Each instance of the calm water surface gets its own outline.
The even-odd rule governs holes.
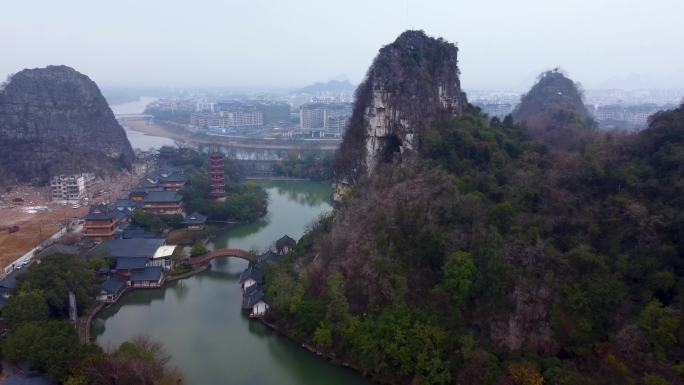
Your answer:
[[[239,274],[246,266],[246,262],[233,258],[214,260],[211,269],[196,276],[167,285],[164,289],[134,292],[127,295],[116,305],[100,313],[93,325],[93,334],[101,346],[116,345],[141,333],[149,335],[163,342],[173,357],[173,363],[182,370],[188,384],[197,385],[229,384],[296,385],[318,384],[343,385],[371,384],[367,380],[350,370],[332,365],[266,328],[261,323],[248,320],[240,311],[241,296],[238,282]],[[269,194],[269,213],[263,220],[230,230],[215,240],[215,246],[262,250],[285,233],[298,240],[311,220],[330,210],[329,198],[330,190],[328,183],[292,181],[261,182]]]
[[[127,136],[133,148],[146,151],[152,148],[159,148],[163,146],[175,146],[175,142],[171,139],[163,137],[148,135],[142,132],[136,131],[126,127],[124,122],[124,128]],[[124,103],[109,105],[115,115],[128,114],[142,114],[148,104],[158,100],[154,97],[141,96],[138,100]]]

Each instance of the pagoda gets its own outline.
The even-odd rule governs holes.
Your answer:
[[[208,166],[208,174],[210,185],[209,195],[211,198],[218,199],[226,196],[225,183],[225,173],[224,168],[225,156],[217,151],[210,154]]]

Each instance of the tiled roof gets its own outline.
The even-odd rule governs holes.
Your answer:
[[[142,281],[157,281],[162,278],[163,272],[163,268],[159,266],[153,266],[149,267],[146,267],[142,270],[133,272],[130,278],[131,282]]]
[[[133,209],[137,207],[136,203],[129,199],[119,199],[114,203],[114,207],[117,208],[123,209],[124,208]]]
[[[188,178],[184,175],[176,172],[173,173],[165,175],[167,176],[162,175],[159,179],[160,183],[181,182],[186,182]]]
[[[52,255],[59,254],[78,255],[79,253],[77,247],[66,245],[56,243],[46,248],[37,254],[35,258],[44,258]]]
[[[247,306],[251,307],[253,306],[262,300],[264,300],[264,294],[262,290],[258,290],[253,293],[247,297]]]
[[[112,210],[105,204],[94,205],[90,206],[89,212],[83,218],[84,220],[89,221],[109,221],[113,219]]]
[[[278,262],[280,256],[269,249],[264,253],[258,256],[258,264],[262,265],[266,263],[272,262],[273,263]]]
[[[261,269],[257,266],[250,266],[241,273],[239,283],[244,283],[246,280],[250,278],[254,279],[257,283],[261,283],[262,281],[262,274]]]
[[[130,239],[123,239],[109,240],[102,243],[91,250],[88,254],[93,255],[117,257],[140,257],[151,258],[159,247],[165,243],[165,239],[161,238],[134,238]]]
[[[158,186],[158,184],[155,180],[151,180],[147,178],[145,178],[141,180],[136,187],[142,189],[153,188]]]
[[[125,288],[126,282],[122,279],[118,277],[111,276],[106,279],[101,286],[103,290],[107,291],[107,292],[115,294],[121,292]]]
[[[148,261],[148,258],[134,257],[119,257],[116,261],[116,270],[129,270],[144,269]]]
[[[207,218],[208,217],[197,212],[195,212],[190,215],[186,216],[186,217],[182,222],[182,224],[186,225],[205,224]]]
[[[276,247],[277,249],[281,249],[286,246],[288,247],[292,247],[296,246],[297,241],[287,235],[284,235],[284,236],[277,240],[276,243]]]
[[[5,288],[9,290],[14,290],[19,282],[19,278],[28,271],[28,267],[22,267],[24,268],[14,270],[3,278],[0,282],[0,287]]]
[[[176,203],[182,201],[182,196],[177,193],[178,192],[172,191],[152,191],[147,194],[144,199],[144,203]]]

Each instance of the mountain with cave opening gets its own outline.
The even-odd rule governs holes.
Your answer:
[[[681,384],[684,371],[682,308],[684,301],[684,106],[652,116],[649,128],[637,134],[599,133],[590,122],[575,83],[556,70],[544,74],[512,115],[504,119],[490,118],[468,102],[460,86],[457,46],[419,31],[406,31],[379,52],[357,92],[353,115],[333,168],[335,211],[315,223],[283,263],[266,268],[266,291],[273,304],[267,320],[295,338],[383,383],[440,384]],[[557,125],[559,111],[569,112],[574,123]],[[569,93],[568,99],[553,97],[560,87]]]

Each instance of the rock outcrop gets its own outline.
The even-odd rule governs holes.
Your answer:
[[[583,98],[578,85],[568,78],[558,69],[555,69],[541,74],[537,83],[531,88],[529,92],[521,97],[521,101],[516,107],[512,114],[514,121],[525,124],[531,132],[571,128],[590,128],[596,126],[583,102]]]
[[[43,183],[52,175],[60,173],[88,171],[105,174],[122,167],[128,167],[135,155],[123,129],[118,123],[96,84],[86,76],[67,66],[49,66],[45,68],[24,70],[12,76],[0,89],[0,183],[24,182]]]
[[[333,172],[335,192],[335,200],[339,200],[347,187],[353,184],[360,178],[372,174],[378,164],[404,158],[419,147],[420,132],[441,114],[461,115],[467,106],[466,96],[460,86],[456,46],[441,39],[430,38],[422,31],[405,31],[393,42],[380,50],[368,72],[365,80],[356,91],[356,100],[349,128],[337,156]]]

